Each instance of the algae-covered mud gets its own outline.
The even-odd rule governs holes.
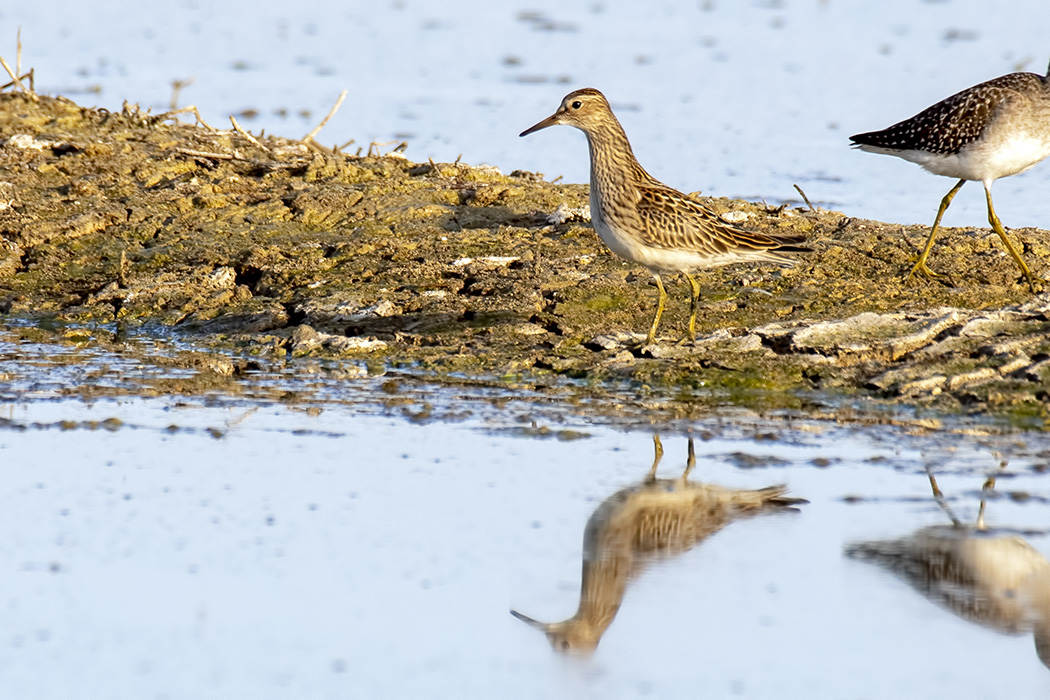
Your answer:
[[[65,99],[8,92],[0,96],[0,300],[15,338],[106,345],[142,333],[180,339],[200,348],[233,350],[215,361],[199,351],[188,362],[209,377],[227,377],[254,363],[297,363],[337,374],[395,369],[438,380],[554,387],[599,400],[600,410],[612,412],[625,400],[680,416],[726,404],[840,417],[877,414],[898,405],[917,406],[927,417],[954,414],[993,416],[1022,427],[1043,427],[1050,398],[1050,297],[1031,294],[991,230],[945,229],[929,263],[941,280],[904,280],[929,231],[924,227],[890,226],[831,211],[699,197],[730,222],[778,234],[805,235],[812,249],[792,268],[732,266],[700,274],[702,308],[696,342],[679,343],[689,310],[686,284],[673,282],[658,344],[640,346],[657,301],[651,276],[609,254],[588,224],[586,186],[548,183],[540,174],[453,163],[413,163],[397,152],[350,154],[304,142],[180,122],[174,115],[149,115],[130,105],[119,113],[81,107]],[[1045,230],[1011,229],[1036,275],[1049,267]]]

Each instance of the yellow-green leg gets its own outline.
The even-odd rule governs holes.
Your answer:
[[[657,469],[664,453],[661,440],[658,434],[654,434],[653,438],[654,446],[654,461],[645,481],[654,481],[656,478]]]
[[[918,272],[929,278],[935,278],[938,276],[927,267],[926,261],[932,249],[941,220],[955,195],[966,181],[962,179],[943,197],[932,228],[924,248],[917,262],[908,275],[908,280]]]
[[[650,345],[655,342],[656,332],[665,307],[667,297],[660,274],[654,274],[654,276],[659,294],[657,311],[648,335],[646,341],[646,345]]]
[[[985,183],[985,188],[989,221],[993,229],[1001,239],[1014,260],[1020,268],[1026,279],[1032,292],[1036,293],[1036,280],[1019,253],[1007,237],[1001,222],[994,211],[990,187],[992,183]]]
[[[976,525],[977,530],[986,530],[985,518],[986,500],[988,494],[994,492],[996,481],[996,477],[989,477],[982,486],[982,493]]]
[[[693,437],[690,435],[688,439],[688,452],[687,465],[685,470],[681,477],[683,482],[687,479],[689,475],[695,466],[696,462],[695,450]]]
[[[989,494],[994,493],[996,484],[997,474],[987,478],[982,487],[982,493],[976,527],[979,530],[986,530],[985,518],[986,502]],[[1006,468],[1008,461],[1004,460],[1000,462],[999,469],[1000,472]]]
[[[945,512],[952,521],[953,524],[957,526],[961,525],[961,521],[956,518],[938,485],[934,475],[928,463],[926,469],[927,474],[933,493],[934,498],[937,503]]]
[[[688,328],[688,339],[695,342],[696,332],[696,322],[698,310],[700,291],[700,286],[693,276],[688,273],[683,273],[690,285],[691,297],[691,313]]]

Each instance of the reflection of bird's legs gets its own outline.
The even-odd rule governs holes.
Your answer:
[[[935,477],[927,463],[925,468],[928,476],[935,500],[938,504],[946,513],[951,520],[954,526],[960,526],[961,522],[956,517],[950,508],[936,481]]]
[[[988,494],[994,492],[996,481],[996,474],[986,479],[982,487],[982,494],[976,526],[978,530],[982,530],[986,529],[985,520],[984,518],[986,505],[986,499]],[[1001,460],[999,467],[1000,473],[1009,463],[1005,460]]]
[[[644,481],[654,481],[656,478],[656,472],[663,455],[663,449],[661,440],[658,434],[654,434],[653,438],[654,446],[654,460],[651,468]]]
[[[687,481],[690,473],[694,467],[696,462],[694,442],[693,438],[691,435],[688,439],[688,455],[686,468],[681,477],[680,478],[680,482],[683,486]]]

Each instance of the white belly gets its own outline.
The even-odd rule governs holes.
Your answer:
[[[896,156],[917,164],[933,174],[960,179],[989,182],[1025,171],[1050,155],[1050,140],[1022,134],[993,141],[971,144],[955,154],[936,154],[918,150],[900,150],[861,145],[861,150]]]
[[[596,232],[608,248],[615,254],[620,257],[639,264],[645,265],[643,251],[645,247],[641,242],[622,231],[611,227],[601,215],[601,209],[596,193],[597,188],[592,181],[590,192],[590,207],[592,224]]]

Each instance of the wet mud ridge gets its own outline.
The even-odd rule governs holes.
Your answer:
[[[657,302],[649,274],[607,252],[588,223],[586,186],[549,184],[538,174],[448,163],[412,163],[399,153],[350,155],[303,142],[192,125],[127,106],[119,113],[81,107],[65,99],[0,93],[0,311],[37,329],[96,329],[99,335],[163,329],[202,347],[222,348],[278,362],[305,356],[364,359],[372,366],[408,368],[431,377],[574,385],[601,399],[629,387],[634,396],[658,397],[686,412],[716,405],[842,413],[865,406],[907,405],[940,412],[994,416],[1026,427],[1042,427],[1050,400],[1050,295],[1032,295],[990,229],[944,229],[929,262],[943,280],[904,280],[929,230],[853,219],[840,212],[699,197],[732,224],[777,234],[806,236],[813,250],[794,267],[732,266],[700,274],[701,306],[696,343],[679,343],[689,311],[687,286],[673,281],[659,343],[640,347]],[[1047,231],[1012,229],[1034,273],[1048,275]]]

